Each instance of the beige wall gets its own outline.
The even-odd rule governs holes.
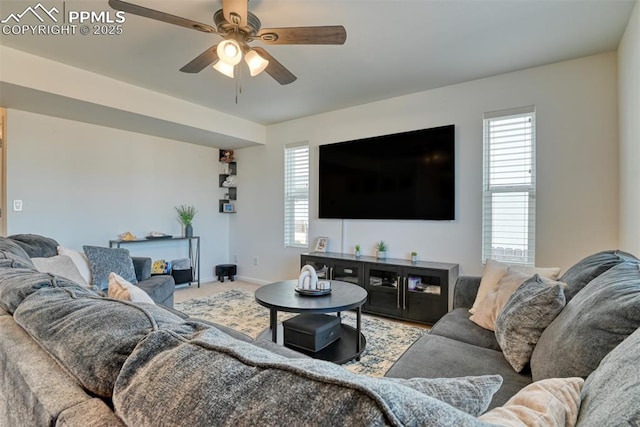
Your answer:
[[[484,112],[535,104],[537,111],[537,245],[536,256],[538,265],[567,267],[589,253],[618,246],[618,134],[616,53],[603,54],[502,75],[287,122],[267,127],[267,146],[239,150],[237,154],[240,172],[239,185],[242,190],[241,204],[230,230],[230,257],[238,256],[242,276],[256,281],[271,281],[295,276],[298,269],[300,250],[283,248],[283,145],[307,140],[311,147],[311,242],[317,236],[329,236],[329,251],[352,252],[354,244],[360,244],[365,254],[373,254],[375,240],[389,241],[391,257],[407,258],[411,250],[419,251],[421,259],[459,263],[463,274],[479,274],[481,270],[482,117]],[[323,144],[370,136],[443,125],[456,124],[457,173],[456,220],[452,222],[420,221],[385,221],[317,220],[317,147]],[[260,264],[252,265],[256,256]]]
[[[621,248],[640,256],[640,3],[636,3],[625,32],[619,46],[618,53],[619,83],[619,100],[620,158],[620,225],[619,236]]]
[[[201,273],[203,279],[212,279],[214,264],[228,262],[228,216],[218,213],[218,149],[211,148],[99,126],[9,109],[7,144],[7,200],[22,199],[25,207],[22,212],[8,211],[7,234],[36,233],[54,238],[63,245],[81,250],[83,244],[107,246],[109,240],[128,230],[140,238],[154,230],[181,236],[181,227],[173,207],[180,204],[193,204],[199,211],[194,220],[194,234],[202,236]],[[126,246],[132,254],[167,259],[186,258],[186,243],[153,243]]]

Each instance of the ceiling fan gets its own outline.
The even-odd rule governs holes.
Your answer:
[[[114,9],[148,18],[221,36],[224,40],[208,49],[179,70],[188,73],[197,73],[212,64],[215,69],[233,79],[235,67],[244,57],[250,72],[253,77],[264,70],[281,85],[290,84],[298,78],[294,75],[263,48],[249,46],[251,42],[258,40],[266,44],[309,44],[340,45],[346,42],[346,29],[342,26],[286,27],[278,28],[261,28],[261,23],[257,16],[248,11],[248,0],[222,0],[222,8],[213,15],[215,27],[185,18],[119,0],[109,0],[109,5]]]

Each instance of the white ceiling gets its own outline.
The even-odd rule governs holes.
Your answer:
[[[246,72],[238,82],[242,89],[236,105],[236,83],[209,67],[198,74],[181,73],[178,69],[221,39],[217,36],[128,14],[123,25],[124,34],[109,36],[1,36],[1,44],[130,83],[262,124],[269,124],[531,67],[616,49],[636,0],[341,0],[251,0],[249,10],[258,16],[264,27],[334,25],[345,25],[348,41],[342,46],[262,46],[299,78],[293,84],[281,86],[265,73],[253,78]],[[213,13],[222,6],[220,0],[129,0],[136,4],[213,25]],[[89,10],[112,10],[105,0],[67,0],[64,7]],[[26,1],[14,2],[2,0],[2,17],[11,9],[25,8]]]

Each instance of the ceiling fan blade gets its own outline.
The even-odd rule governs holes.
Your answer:
[[[109,0],[109,4],[113,9],[122,11],[136,15],[193,29],[208,33],[218,33],[216,29],[210,25],[173,15],[152,9],[140,6],[119,0]]]
[[[223,13],[225,18],[229,23],[237,25],[241,28],[247,26],[248,6],[248,0],[222,0]]]
[[[318,26],[316,27],[296,27],[268,28],[262,29],[257,35],[264,43],[269,44],[333,44],[340,45],[345,43],[346,39],[346,29],[342,26]]]
[[[294,75],[285,67],[273,57],[262,48],[258,47],[254,47],[253,50],[257,51],[260,56],[269,61],[269,63],[265,70],[269,75],[282,85],[286,85],[292,83],[298,78]]]
[[[181,68],[180,71],[187,73],[197,73],[201,71],[208,66],[218,60],[217,48],[217,44],[216,44],[205,51],[190,62]]]

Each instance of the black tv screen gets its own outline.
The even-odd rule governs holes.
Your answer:
[[[455,125],[439,127],[319,146],[319,218],[423,220],[453,220],[455,215]]]

